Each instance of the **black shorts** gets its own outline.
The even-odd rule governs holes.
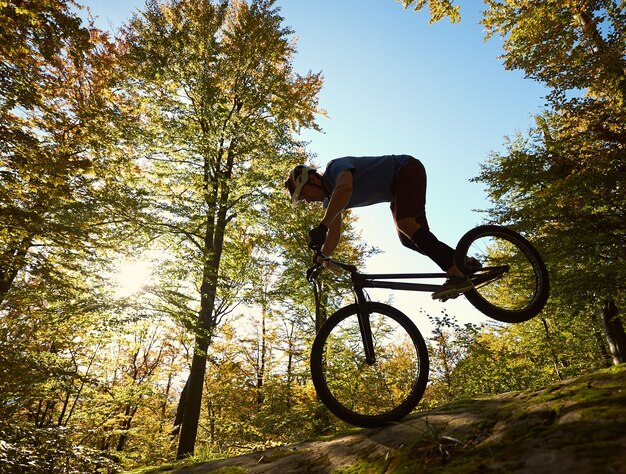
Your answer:
[[[393,180],[392,193],[391,209],[395,223],[404,218],[414,217],[420,226],[426,229],[429,229],[425,211],[427,178],[425,169],[422,163],[418,160],[411,157],[407,163],[399,169]]]

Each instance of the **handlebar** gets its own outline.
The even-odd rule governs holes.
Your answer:
[[[326,255],[322,254],[320,250],[317,250],[314,255],[313,259],[314,265],[308,269],[306,274],[308,282],[313,282],[317,277],[322,269],[326,269],[336,274],[340,274],[342,272],[347,272],[353,274],[357,272],[356,266],[340,262],[332,259]]]

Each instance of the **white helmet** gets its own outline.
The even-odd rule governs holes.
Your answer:
[[[290,173],[289,178],[293,185],[293,191],[291,196],[291,200],[292,208],[295,208],[299,200],[301,191],[304,185],[308,182],[309,178],[309,173],[318,171],[314,168],[310,167],[306,165],[297,165]]]

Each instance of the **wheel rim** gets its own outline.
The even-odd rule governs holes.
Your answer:
[[[322,356],[322,374],[328,394],[339,405],[349,412],[364,417],[378,417],[404,410],[402,405],[409,403],[414,396],[420,375],[425,368],[421,367],[417,344],[403,325],[389,316],[373,312],[370,319],[374,340],[376,362],[370,366],[366,363],[356,314],[352,314],[342,319],[332,330],[324,342]]]
[[[508,266],[508,270],[499,278],[483,284],[476,285],[475,292],[486,302],[504,311],[513,312],[520,312],[526,310],[534,304],[541,293],[542,279],[539,265],[534,257],[526,247],[511,236],[507,235],[490,234],[476,237],[470,244],[467,251],[467,256],[477,259],[483,266],[483,272],[491,268],[504,265]]]

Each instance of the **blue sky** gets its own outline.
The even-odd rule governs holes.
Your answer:
[[[422,160],[428,173],[427,214],[433,233],[453,247],[465,231],[482,222],[485,216],[475,210],[489,207],[482,185],[470,182],[491,150],[501,150],[506,136],[525,131],[533,124],[532,115],[541,112],[547,90],[518,71],[506,71],[497,56],[502,53],[499,37],[485,42],[480,20],[483,4],[475,0],[460,1],[462,20],[453,26],[447,19],[429,26],[426,13],[406,10],[394,0],[278,0],[285,24],[293,29],[298,51],[293,64],[296,72],[321,71],[325,78],[320,104],[330,117],[318,119],[324,133],[304,132],[311,151],[317,155],[316,164],[322,167],[333,158],[348,155],[410,154]],[[387,204],[357,210],[363,239],[384,251],[368,261],[367,270],[372,272],[437,271],[429,260],[402,247],[398,241]],[[141,0],[88,0],[79,3],[89,6],[102,29],[116,29],[144,4]],[[460,300],[442,305],[430,302],[430,295],[397,294],[393,296],[399,308],[416,315],[416,304],[433,313],[444,308],[464,322],[481,320],[480,316]]]

